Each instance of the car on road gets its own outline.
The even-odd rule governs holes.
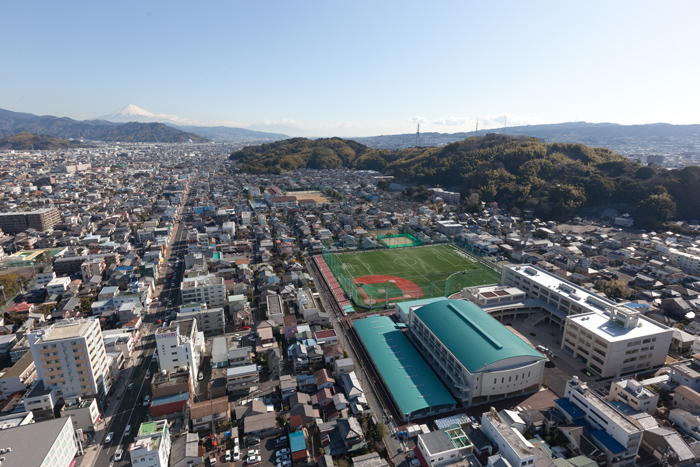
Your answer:
[[[143,404],[143,406],[148,406],[150,402],[150,395],[146,395]]]
[[[127,388],[128,391],[132,391],[134,387],[134,383],[130,383]]]
[[[137,399],[136,403],[137,405],[141,405],[143,403],[143,399],[140,395]]]
[[[146,376],[146,377],[148,380],[151,376],[151,371],[147,371]]]
[[[105,444],[107,444],[111,442],[113,438],[114,434],[113,432],[109,432],[105,438],[104,441]]]
[[[121,460],[123,455],[123,451],[122,448],[118,448],[114,455],[114,461],[119,461]]]
[[[131,425],[127,425],[127,426],[124,432],[124,436],[129,436],[131,431]]]

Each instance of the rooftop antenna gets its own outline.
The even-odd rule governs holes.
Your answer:
[[[417,127],[417,129],[415,142],[415,146],[419,146],[420,138],[420,125],[418,122]]]

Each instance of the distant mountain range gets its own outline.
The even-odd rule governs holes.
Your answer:
[[[700,152],[700,125],[675,125],[663,123],[639,125],[622,125],[611,123],[570,122],[569,123],[533,125],[483,130],[477,133],[481,136],[492,133],[505,134],[512,136],[532,136],[548,142],[573,143],[580,143],[596,147],[605,147],[621,154],[630,155],[657,150],[665,153],[670,146],[676,149],[669,152],[681,153],[685,151]],[[475,132],[448,133],[421,133],[416,145],[416,134],[387,135],[370,137],[357,137],[352,139],[375,149],[401,149],[418,146],[442,146],[474,136]]]
[[[89,145],[73,142],[50,136],[37,135],[26,132],[23,132],[15,135],[0,138],[0,149],[21,150],[48,150],[66,148],[73,148],[90,147]]]
[[[265,142],[286,139],[287,135],[254,131],[241,128],[184,126],[176,127],[172,124],[130,121],[126,123],[113,122],[103,119],[80,121],[64,117],[43,116],[0,109],[0,137],[15,135],[24,132],[66,139],[81,139],[98,141],[145,142],[175,143],[188,142],[206,142],[211,140],[219,142],[229,141],[238,142]],[[154,115],[135,106],[127,106],[121,114],[123,118],[128,119],[129,115],[138,116],[140,110],[142,119]]]
[[[155,114],[132,104],[130,104],[110,114],[99,117],[97,119],[117,123],[131,122],[150,123],[163,123],[186,132],[198,134],[217,142],[265,142],[281,140],[290,137],[286,134],[238,127],[232,127],[220,125],[215,127],[196,125],[190,120],[173,115]],[[271,127],[263,129],[274,129]]]

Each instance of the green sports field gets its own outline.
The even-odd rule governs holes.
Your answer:
[[[443,245],[402,248],[328,255],[323,255],[326,262],[347,295],[359,306],[382,305],[386,302],[444,296],[447,278],[458,271],[467,271],[449,278],[448,293],[453,293],[467,286],[500,283],[500,274],[476,261],[467,253],[451,245]]]

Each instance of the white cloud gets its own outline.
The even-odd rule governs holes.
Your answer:
[[[412,123],[417,123],[424,124],[429,122],[429,120],[427,118],[418,116],[414,116],[406,119],[407,122]]]
[[[260,123],[260,125],[271,126],[277,125],[292,126],[301,126],[300,122],[297,121],[293,119],[289,119],[283,118],[285,119],[273,120],[267,119],[263,119]]]
[[[471,121],[469,118],[461,117],[457,117],[451,116],[449,117],[439,118],[430,122],[438,125],[445,125],[454,126],[459,125],[459,126],[467,124]]]

